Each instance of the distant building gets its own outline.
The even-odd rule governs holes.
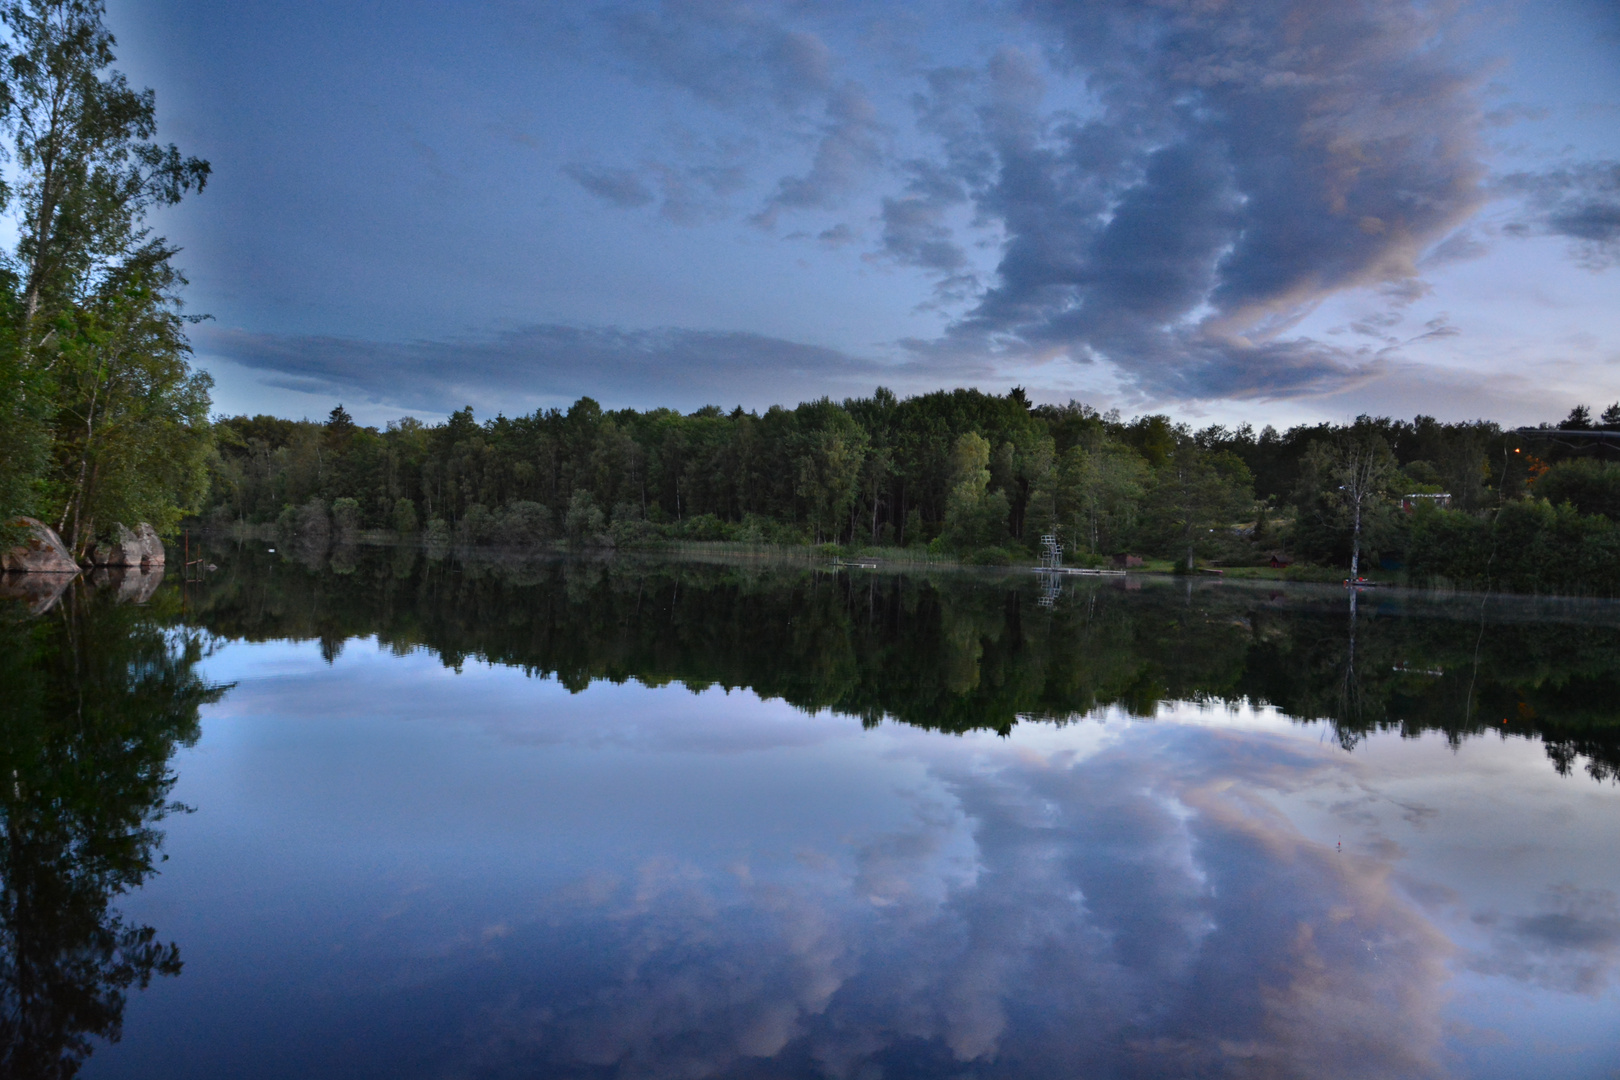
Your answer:
[[[1452,497],[1449,493],[1432,494],[1414,493],[1401,496],[1401,508],[1404,512],[1411,513],[1419,505],[1431,505],[1443,508],[1449,507]]]

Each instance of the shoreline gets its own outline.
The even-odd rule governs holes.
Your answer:
[[[621,548],[604,545],[576,545],[560,540],[520,546],[458,543],[431,545],[422,534],[400,534],[391,530],[360,530],[350,538],[286,538],[274,522],[194,529],[192,538],[225,543],[258,542],[305,548],[416,548],[432,558],[456,557],[457,561],[497,564],[542,560],[610,561],[615,560],[659,561],[663,560],[715,564],[796,565],[825,570],[872,574],[943,571],[989,577],[1033,576],[1040,569],[1032,555],[1028,563],[986,564],[911,548],[842,548],[835,545],[792,545],[722,541],[668,541],[650,545]],[[1230,566],[1214,568],[1223,573],[1176,573],[1170,560],[1153,559],[1143,566],[1108,574],[1064,573],[1060,579],[1116,584],[1127,588],[1147,582],[1177,582],[1202,588],[1229,586],[1248,589],[1285,587],[1322,596],[1347,597],[1346,570],[1310,565],[1283,568]],[[1371,581],[1372,589],[1358,589],[1364,606],[1382,606],[1389,600],[1554,605],[1573,605],[1620,615],[1620,598],[1583,594],[1509,592],[1501,590],[1461,589],[1447,583],[1412,585],[1401,577]]]

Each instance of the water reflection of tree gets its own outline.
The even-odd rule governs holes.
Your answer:
[[[1154,583],[1129,591],[1119,582],[1077,580],[1051,608],[1042,606],[1030,574],[988,579],[959,574],[837,575],[805,567],[743,567],[657,561],[420,562],[377,549],[360,555],[354,572],[338,576],[251,551],[230,559],[197,600],[204,625],[226,636],[315,639],[334,657],[348,637],[373,635],[396,652],[425,647],[454,667],[470,656],[551,676],[577,690],[598,679],[741,687],[809,709],[830,709],[874,723],[890,719],[942,731],[1008,730],[1026,719],[1071,719],[1110,706],[1148,717],[1165,701],[1269,703],[1296,719],[1328,721],[1347,747],[1374,731],[1441,732],[1454,741],[1489,729],[1541,737],[1561,770],[1582,760],[1595,778],[1611,777],[1620,750],[1620,626],[1492,619],[1480,637],[1477,603],[1407,607],[1390,596],[1363,594],[1351,621],[1343,591],[1277,593],[1222,584]]]
[[[177,946],[158,942],[155,929],[131,923],[113,906],[118,896],[140,886],[160,859],[158,823],[171,810],[171,754],[197,737],[199,706],[220,697],[224,688],[206,686],[195,671],[202,647],[197,635],[171,628],[163,594],[156,604],[136,609],[77,585],[58,607],[42,618],[29,619],[17,604],[0,607],[0,808],[5,832],[0,865],[0,1076],[65,1077],[75,1075],[97,1041],[118,1039],[127,991],[181,970]]]

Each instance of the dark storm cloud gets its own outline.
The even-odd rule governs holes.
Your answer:
[[[1603,269],[1620,260],[1620,162],[1596,161],[1541,173],[1516,173],[1502,179],[1501,186],[1505,192],[1523,197],[1529,219],[1509,224],[1509,232],[1559,236],[1573,240],[1580,263],[1593,269]]]
[[[916,378],[915,368],[858,359],[837,351],[749,333],[665,329],[640,331],[543,325],[515,329],[486,339],[392,343],[322,336],[287,336],[207,329],[198,336],[199,351],[263,373],[267,385],[414,410],[440,412],[470,403],[488,412],[570,401],[584,394],[613,405],[696,407],[709,403],[769,406],[797,393],[802,398],[868,393],[879,383]]]
[[[980,214],[1000,221],[1008,238],[995,283],[952,332],[959,347],[1012,346],[1107,358],[1150,394],[1169,396],[1277,395],[1319,392],[1364,374],[1359,354],[1282,335],[1321,300],[1341,290],[1413,279],[1422,253],[1481,205],[1477,80],[1449,60],[1440,16],[1411,3],[1377,0],[1329,5],[1291,2],[1122,5],[1099,1],[1026,4],[1028,15],[1050,34],[1049,60],[1058,77],[1082,80],[1097,107],[1071,115],[1038,113],[1040,78],[1005,53],[986,73],[978,130],[997,163],[993,182],[977,164],[964,173]]]

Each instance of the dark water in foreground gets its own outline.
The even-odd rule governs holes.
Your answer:
[[[119,1077],[1615,1077],[1620,1066],[1620,605],[1365,594],[1353,615],[1342,591],[1169,581],[1071,580],[1054,596],[1029,575],[893,574],[644,561],[465,564],[383,549],[292,560],[259,547],[211,552],[221,568],[204,583],[77,585],[41,614],[0,602],[0,761],[6,841],[0,848],[0,1075]]]

